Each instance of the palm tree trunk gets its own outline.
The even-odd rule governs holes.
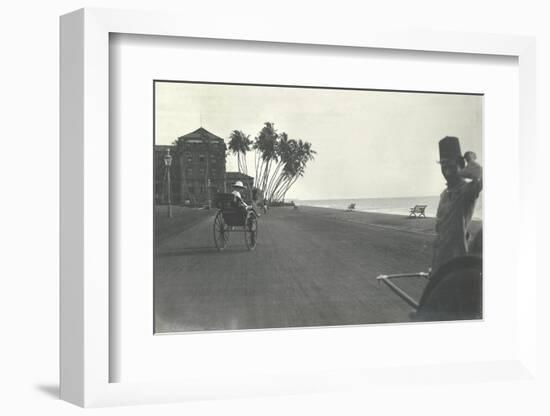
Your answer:
[[[254,157],[255,165],[255,178],[257,186],[260,182],[259,175],[259,168],[258,170],[260,160],[259,155],[260,152],[257,150],[256,149]]]
[[[259,187],[263,192],[263,180],[265,168],[265,163],[264,159],[260,157],[260,163],[258,185],[259,183]]]
[[[245,174],[248,175],[248,171],[247,162],[246,153],[243,152],[243,165],[244,169],[243,169]]]
[[[267,194],[267,185],[269,178],[269,173],[271,169],[272,160],[270,159],[267,164],[263,178],[263,188],[265,193]]]
[[[263,159],[260,158],[259,162],[260,164],[258,168],[258,173],[256,182],[259,189],[261,189],[262,183],[262,175],[264,162]]]
[[[275,181],[278,176],[280,169],[282,165],[282,162],[279,162],[275,168],[274,172],[272,173],[271,178],[267,187],[267,191],[270,196],[272,193],[273,185]]]
[[[267,191],[268,184],[270,177],[271,171],[272,169],[273,159],[270,159],[267,165],[265,175],[263,179],[264,181],[264,188],[267,193]]]
[[[275,194],[274,195],[274,200],[279,201],[282,196],[284,190],[288,184],[292,179],[292,177],[285,177],[281,183],[279,187],[279,191]]]
[[[283,200],[285,196],[288,191],[294,184],[298,179],[300,175],[295,175],[291,177],[283,184],[277,196],[279,200]]]
[[[278,192],[281,188],[281,186],[284,181],[285,177],[284,173],[280,173],[278,178],[271,192],[272,196],[276,196]]]
[[[255,163],[256,176],[255,178],[257,186],[260,187],[261,185],[261,179],[262,163],[262,159],[258,155],[259,152],[258,151],[256,152]]]
[[[287,192],[289,191],[291,187],[295,184],[299,177],[300,176],[296,175],[286,188],[282,194],[282,199],[284,200],[285,197]]]

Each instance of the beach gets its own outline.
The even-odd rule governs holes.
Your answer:
[[[157,221],[154,294],[155,314],[155,332],[160,333],[189,331],[330,326],[409,322],[410,306],[385,286],[378,283],[376,277],[381,274],[427,271],[431,260],[435,221],[431,218],[408,218],[408,216],[366,212],[347,212],[343,210],[305,206],[295,209],[288,207],[275,207],[258,219],[258,244],[254,251],[245,250],[243,233],[232,233],[227,249],[219,253],[214,246],[212,226],[216,210],[203,210],[199,213],[182,210],[173,219]],[[402,279],[399,283],[414,298],[419,298],[426,283],[422,278]],[[474,220],[471,232],[477,232],[482,223]],[[177,217],[188,214],[187,220]]]
[[[298,205],[331,208],[341,210],[354,203],[355,211],[373,212],[377,213],[394,214],[399,216],[408,214],[409,209],[417,205],[425,205],[425,216],[435,218],[437,213],[437,209],[440,198],[439,194],[429,196],[402,197],[384,198],[354,198],[332,199],[303,200],[295,201]],[[483,216],[483,199],[480,197],[476,203],[473,215],[473,219],[478,220],[482,220]]]

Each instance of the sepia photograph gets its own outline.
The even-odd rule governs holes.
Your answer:
[[[451,92],[402,91],[284,85],[261,85],[155,80],[152,115],[154,122],[153,158],[154,184],[151,201],[154,209],[154,330],[155,334],[201,331],[220,331],[471,320],[483,319],[482,245],[483,213],[483,95]]]

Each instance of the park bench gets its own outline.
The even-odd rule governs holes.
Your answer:
[[[351,212],[355,210],[356,203],[355,205],[355,203],[351,203],[347,208],[346,210],[347,212]]]
[[[428,205],[416,205],[412,208],[408,208],[410,212],[409,217],[425,217],[425,210],[427,206]]]

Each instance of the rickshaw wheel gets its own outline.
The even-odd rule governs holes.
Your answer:
[[[223,216],[221,211],[218,212],[215,218],[213,227],[214,241],[217,249],[221,251],[225,248],[227,243],[229,239],[229,233],[224,221]]]
[[[482,318],[482,259],[473,255],[456,258],[445,264],[435,272],[425,289],[419,303],[419,307],[413,319],[420,321],[465,320]]]
[[[258,227],[256,216],[250,213],[246,218],[244,230],[245,244],[248,250],[254,250],[256,246],[257,241]]]

